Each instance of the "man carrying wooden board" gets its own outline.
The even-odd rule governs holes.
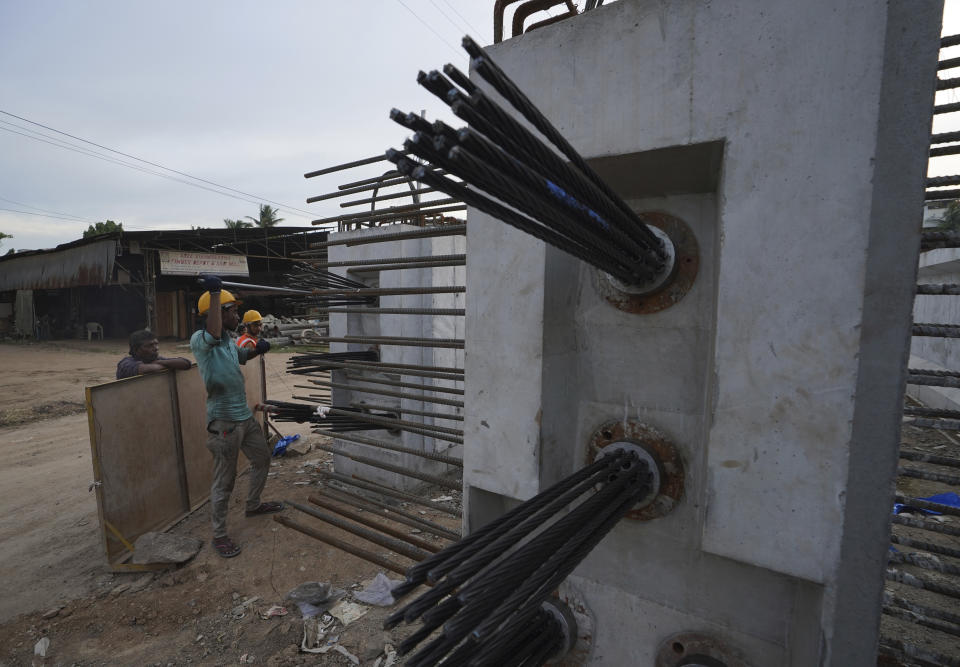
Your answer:
[[[226,520],[230,497],[235,483],[238,453],[242,450],[251,465],[245,515],[249,517],[279,512],[284,508],[281,502],[261,502],[260,497],[265,485],[271,460],[271,452],[260,426],[247,404],[243,375],[240,370],[240,364],[267,352],[271,346],[263,339],[252,349],[238,347],[228,333],[239,325],[238,302],[230,292],[223,290],[221,278],[211,275],[201,275],[198,282],[207,290],[198,301],[198,314],[207,316],[205,326],[193,334],[190,343],[206,388],[207,432],[207,447],[213,456],[214,467],[210,498],[214,548],[221,557],[230,558],[239,554],[242,548],[227,535]]]

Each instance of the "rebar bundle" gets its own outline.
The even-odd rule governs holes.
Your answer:
[[[346,290],[368,288],[366,284],[326,271],[318,269],[309,264],[301,263],[297,265],[298,272],[285,274],[288,284],[294,288],[306,290]],[[376,302],[376,297],[372,296],[317,296],[316,298],[306,297],[308,301],[319,305],[332,306],[371,305]],[[300,302],[304,301],[304,297],[297,297],[296,301]]]
[[[375,351],[355,351],[351,352],[329,353],[311,353],[294,355],[287,360],[287,372],[293,374],[307,374],[341,368],[343,363],[347,361],[371,361],[375,362],[379,361],[379,354]]]
[[[617,448],[455,544],[407,570],[406,581],[392,590],[395,598],[406,596],[423,583],[433,583],[432,589],[389,616],[384,627],[422,619],[422,627],[398,646],[400,654],[406,654],[442,625],[442,635],[419,650],[406,664],[412,666],[434,665],[445,659],[451,665],[501,665],[505,656],[525,654],[533,642],[527,631],[539,622],[542,603],[627,512],[651,491],[654,479],[647,462],[633,452]],[[579,500],[578,506],[566,513],[566,507]],[[535,661],[510,664],[542,664]]]
[[[454,197],[591,264],[626,283],[636,285],[651,285],[671,273],[670,248],[596,173],[508,77],[468,36],[462,40],[475,70],[554,147],[541,140],[449,63],[443,71],[420,72],[418,82],[446,103],[470,127],[457,130],[440,121],[429,123],[416,114],[392,110],[390,118],[415,133],[404,145],[405,151],[387,150],[386,157],[397,165],[398,172]],[[456,182],[446,174],[458,177],[462,182]],[[424,163],[415,162],[411,156],[419,157]]]
[[[353,408],[347,408],[332,410],[314,405],[295,403],[273,400],[266,400],[265,404],[271,406],[270,412],[272,420],[280,422],[312,423],[314,431],[343,432],[367,430],[388,430],[389,426],[372,422],[368,419],[361,418],[368,416]],[[385,418],[392,418],[396,416],[391,413],[385,413],[377,416]],[[359,416],[354,417],[349,413],[354,413]]]

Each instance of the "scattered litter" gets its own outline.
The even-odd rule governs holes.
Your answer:
[[[34,655],[37,655],[41,657],[45,657],[50,645],[50,639],[47,637],[43,637],[35,644],[34,651]]]
[[[367,585],[365,589],[353,594],[354,598],[361,602],[378,606],[388,606],[392,605],[396,602],[391,594],[392,588],[402,582],[399,580],[390,580],[383,572],[379,572],[373,580]]]
[[[255,656],[248,654],[243,654],[238,661],[242,664],[253,664],[256,660]]]
[[[57,616],[60,612],[60,607],[54,607],[48,611],[43,614],[42,617],[45,620],[49,620]]]
[[[444,495],[439,497],[431,499],[433,503],[434,502],[440,502],[451,501],[455,499],[451,496],[447,495]]]
[[[325,406],[317,406],[316,411],[315,409],[315,414],[322,418],[326,418],[331,407]]]
[[[204,639],[204,635],[202,634],[200,634],[196,637],[195,642],[199,642],[203,640]]]
[[[329,614],[324,614],[318,618],[316,617],[304,618],[303,623],[304,631],[301,643],[300,649],[305,652],[312,653],[326,653],[330,648],[340,638],[338,636],[327,639],[326,634],[334,627],[336,620]]]
[[[273,450],[273,457],[285,456],[288,446],[292,443],[300,439],[301,435],[297,434],[281,437],[276,443]]]
[[[308,481],[301,481],[299,482],[294,482],[294,485],[297,486],[302,486],[309,485],[312,483]]]
[[[392,645],[386,644],[384,647],[384,656],[378,657],[373,666],[374,667],[392,667],[396,662],[397,658],[397,654]]]
[[[304,618],[309,618],[325,612],[338,600],[347,593],[340,589],[334,589],[329,583],[313,582],[307,582],[298,586],[289,592],[285,598],[297,604]]]
[[[367,614],[370,609],[363,605],[343,600],[334,605],[330,610],[330,614],[339,620],[345,627]]]
[[[265,611],[261,611],[260,614],[261,618],[268,619],[273,617],[277,617],[287,615],[288,611],[284,606],[274,605]]]
[[[254,596],[244,601],[232,609],[232,613],[233,617],[238,620],[243,618],[245,615],[248,607],[254,602],[260,599],[259,596]]]

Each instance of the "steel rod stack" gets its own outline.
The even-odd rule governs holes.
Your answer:
[[[466,210],[464,205],[454,198],[422,200],[421,196],[437,192],[431,188],[424,188],[422,184],[390,169],[377,177],[341,184],[337,190],[308,198],[306,203],[315,203],[370,191],[372,196],[341,203],[340,208],[369,204],[371,210],[363,213],[353,214],[342,214],[311,221],[315,225],[337,223],[339,231],[345,231],[355,226],[406,223],[419,225],[447,223],[457,218],[449,218],[446,213]],[[336,165],[304,174],[305,179],[384,161],[384,156],[361,159]],[[410,197],[410,203],[378,209],[376,205],[381,202]],[[403,185],[407,189],[400,192],[381,193],[381,190]]]
[[[280,422],[310,423],[314,432],[328,432],[337,433],[364,430],[387,430],[389,426],[367,419],[368,416],[356,409],[330,410],[314,405],[295,403],[273,400],[266,400],[273,421]],[[392,413],[385,413],[382,417],[387,418],[393,417]]]
[[[309,290],[317,298],[308,300],[314,305],[327,306],[371,305],[376,303],[376,296],[354,296],[349,294],[349,290],[355,290],[367,288],[366,284],[315,267],[309,264],[304,263],[299,265],[296,273],[284,274],[288,284],[298,289]],[[344,295],[336,294],[325,295],[325,293],[338,290],[344,291]],[[304,302],[303,297],[297,297],[297,301]]]
[[[374,351],[358,351],[356,352],[330,353],[306,353],[293,356],[287,362],[287,372],[293,374],[306,374],[317,373],[341,367],[342,363],[348,361],[371,361],[375,362],[379,360],[379,355]]]
[[[527,633],[540,617],[542,603],[627,512],[651,491],[652,477],[646,461],[629,451],[615,450],[554,485],[469,536],[407,570],[406,580],[393,590],[394,598],[401,599],[426,582],[433,588],[387,617],[386,628],[421,619],[422,627],[399,645],[398,652],[407,655],[438,628],[442,633],[407,660],[407,666],[435,665],[446,659],[450,665],[499,665],[505,656],[528,651],[534,643],[541,647],[544,638],[533,639]]]
[[[314,224],[337,222],[341,231],[410,221],[421,228],[399,232],[379,231],[333,237],[299,254],[303,263],[287,277],[292,288],[289,298],[310,303],[322,319],[326,314],[334,329],[312,337],[309,344],[349,344],[349,351],[331,353],[319,348],[289,359],[287,371],[308,378],[309,384],[294,384],[308,395],[292,397],[305,403],[298,408],[286,407],[285,417],[312,423],[315,431],[328,429],[318,425],[317,410],[324,420],[348,420],[351,432],[337,431],[332,444],[320,444],[318,449],[334,454],[337,471],[369,470],[369,476],[395,480],[396,489],[365,482],[363,490],[451,511],[446,507],[400,490],[421,488],[420,493],[455,492],[461,489],[463,431],[460,424],[433,421],[462,419],[463,396],[462,329],[463,306],[464,222],[447,214],[465,209],[464,203],[397,172],[387,172],[376,178],[354,179],[332,192],[309,198],[308,202],[341,200],[341,207],[370,205],[370,210],[315,220]],[[337,496],[311,497],[310,501],[336,513],[336,501],[378,513],[387,506],[342,490]],[[454,531],[390,508],[389,519],[451,539],[460,538]],[[374,164],[386,159],[367,158],[313,172],[308,177]],[[387,525],[374,525],[364,528],[366,540],[381,532],[397,537]],[[345,530],[342,517],[330,522],[324,513],[322,520]],[[430,317],[422,324],[394,316]],[[433,411],[427,402],[446,406],[445,412]],[[350,273],[351,279],[329,273],[330,269]],[[356,549],[350,552],[364,559],[370,552]],[[348,246],[347,250],[336,248],[333,255],[327,253],[331,246]],[[366,404],[367,395],[377,398],[377,405]],[[369,250],[367,244],[392,244]],[[378,434],[364,434],[363,430],[380,430]],[[356,513],[349,519],[363,523]]]
[[[908,404],[904,409],[906,439],[901,448],[890,549],[881,625],[880,654],[901,664],[936,665],[960,665],[960,615],[956,614],[960,583],[960,509],[946,502],[960,490],[960,445],[956,439],[960,426],[960,410],[941,406],[936,407]],[[948,300],[960,297],[960,284],[927,282],[941,279],[937,271],[928,274],[921,268],[922,283],[917,285],[918,302],[914,311],[919,319],[933,319],[927,313],[953,312]],[[960,388],[960,370],[909,368],[905,380],[910,394],[924,398],[934,392],[948,400],[954,389]],[[925,358],[929,350],[949,350],[960,335],[960,324],[928,322],[913,322],[914,354]],[[927,178],[925,200],[942,202],[941,207],[960,196],[960,176],[952,175]],[[943,168],[933,160],[941,156],[960,154],[960,132],[942,132],[931,136],[930,172],[943,173]],[[960,247],[960,232],[949,229],[926,228],[921,231],[921,252]],[[938,100],[934,114],[960,113],[960,104]],[[940,59],[938,71],[960,66],[960,59]],[[941,49],[960,44],[960,34],[941,39]],[[957,78],[938,80],[938,91],[956,87]],[[945,359],[936,351],[930,360]],[[936,257],[931,257],[930,265],[937,265]],[[941,498],[944,502],[934,502],[930,498]]]
[[[656,234],[596,173],[508,77],[468,36],[462,42],[471,57],[474,70],[486,81],[547,140],[542,140],[450,64],[442,72],[419,73],[418,82],[446,103],[470,127],[457,130],[439,121],[431,124],[416,114],[392,110],[391,119],[415,133],[404,145],[404,151],[389,149],[386,157],[396,164],[398,172],[458,199],[571,254],[631,285],[651,285],[663,280],[670,273],[672,244]]]

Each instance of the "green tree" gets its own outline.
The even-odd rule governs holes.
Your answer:
[[[945,231],[960,231],[960,200],[954,200],[949,203],[945,210],[944,214],[936,228]]]
[[[263,204],[259,208],[259,217],[255,218],[251,216],[245,216],[250,220],[258,227],[272,227],[283,221],[283,218],[277,218],[279,211],[269,205]]]
[[[253,223],[247,222],[240,219],[235,220],[229,219],[223,219],[225,226],[230,229],[235,229],[250,228],[254,226]]]
[[[114,232],[123,232],[122,223],[116,223],[111,220],[107,220],[104,222],[98,222],[94,225],[90,225],[87,230],[83,233],[83,238],[93,237]]]
[[[0,245],[2,245],[2,240],[5,239],[9,238],[13,238],[13,235],[1,232],[0,233]]]

